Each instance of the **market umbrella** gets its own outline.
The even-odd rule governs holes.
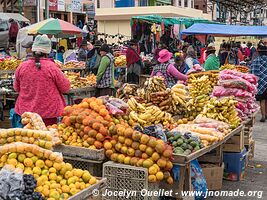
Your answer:
[[[28,30],[28,34],[30,35],[45,34],[49,35],[53,35],[57,38],[67,38],[75,35],[78,36],[82,36],[82,34],[86,34],[86,32],[72,24],[65,21],[58,19],[50,18],[48,19],[32,25],[27,28]]]

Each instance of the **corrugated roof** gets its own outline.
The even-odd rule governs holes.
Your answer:
[[[31,21],[20,14],[18,13],[6,13],[0,12],[0,20],[8,20],[12,18],[13,19],[17,21],[20,21],[29,22]]]

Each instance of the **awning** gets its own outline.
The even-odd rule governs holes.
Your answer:
[[[232,36],[260,36],[264,37],[267,36],[267,26],[246,26],[230,25],[210,24],[203,24],[199,23],[201,24],[195,24],[193,25],[189,28],[181,32],[182,35],[209,35],[217,37]]]
[[[0,20],[7,20],[7,21],[12,18],[13,19],[20,22],[29,22],[31,21],[20,14],[18,13],[6,13],[0,12]]]

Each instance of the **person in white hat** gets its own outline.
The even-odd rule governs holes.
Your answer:
[[[68,92],[70,88],[70,83],[68,79],[64,75],[62,71],[56,65],[53,60],[47,58],[47,57],[51,50],[51,42],[47,35],[38,35],[35,39],[33,45],[32,44],[33,57],[21,63],[21,64],[17,69],[15,73],[14,89],[18,92],[18,96],[15,107],[15,116],[18,120],[24,112],[33,112],[39,114],[42,118],[46,125],[51,125],[57,123],[57,118],[61,115],[66,104],[64,98],[62,94]]]

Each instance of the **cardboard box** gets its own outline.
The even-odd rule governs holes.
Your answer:
[[[224,164],[223,164],[220,166],[212,164],[210,164],[206,165],[204,164],[200,166],[202,166],[202,170],[207,183],[208,190],[220,190],[222,188],[223,176],[224,168]]]
[[[224,171],[224,179],[232,181],[239,181],[244,180],[245,176],[246,161],[247,153],[246,149],[244,148],[242,152],[238,153],[224,153],[223,157],[223,161],[225,166]]]
[[[232,137],[228,140],[227,141],[223,146],[223,151],[226,152],[241,152],[244,148],[244,131],[242,130],[239,135],[236,135]]]

